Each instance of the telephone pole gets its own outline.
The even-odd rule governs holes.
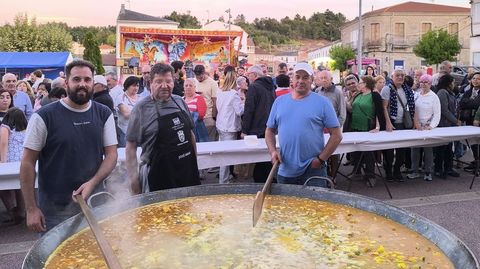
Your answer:
[[[359,0],[359,16],[358,33],[357,52],[357,69],[358,75],[361,75],[362,69],[362,50],[363,44],[362,18],[362,0]]]
[[[228,61],[229,66],[231,62],[231,39],[230,35],[231,25],[231,18],[232,18],[231,14],[231,10],[230,8],[225,11],[228,15],[228,32],[229,30],[228,37],[228,56],[229,54]]]

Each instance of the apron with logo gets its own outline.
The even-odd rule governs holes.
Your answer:
[[[154,191],[173,188],[184,187],[196,185],[200,185],[200,181],[196,156],[192,139],[192,128],[190,120],[184,111],[177,105],[180,111],[163,116],[160,116],[159,108],[156,105],[159,126],[156,139],[154,143],[150,159],[148,177],[149,191]]]

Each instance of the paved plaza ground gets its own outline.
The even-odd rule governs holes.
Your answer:
[[[383,184],[380,180],[374,188],[368,188],[363,180],[357,179],[352,179],[350,191],[355,193],[382,200],[390,204],[398,206],[427,218],[442,226],[460,238],[474,252],[476,256],[480,257],[480,213],[480,178],[477,179],[472,189],[469,188],[473,175],[459,170],[461,178],[435,179],[431,182],[427,182],[422,179],[410,180],[401,183],[397,182],[387,182],[394,199],[390,199]],[[21,268],[22,261],[31,245],[35,242],[37,235],[27,230],[24,224],[8,227],[0,226],[0,269],[14,269]],[[345,178],[338,177],[337,181],[339,190],[347,190],[349,183]],[[216,182],[215,175],[210,173],[202,183],[207,184],[212,184]],[[342,166],[341,171],[347,173],[352,170],[352,166]],[[5,217],[5,209],[0,207],[0,220]]]

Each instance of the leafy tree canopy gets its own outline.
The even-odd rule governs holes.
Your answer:
[[[319,39],[335,40],[340,39],[341,33],[340,28],[346,21],[346,17],[340,13],[336,14],[327,9],[324,13],[316,12],[308,18],[297,14],[292,18],[287,16],[279,20],[272,18],[257,18],[251,23],[246,22],[245,16],[241,13],[235,18],[234,23],[242,27],[254,40],[255,44],[259,44],[260,47],[265,48],[274,45],[295,43],[295,40],[304,39],[308,39],[321,40]]]
[[[355,53],[351,47],[350,46],[342,45],[336,45],[331,48],[329,52],[330,56],[332,60],[331,64],[331,68],[335,70],[339,70],[341,72],[345,71],[347,69],[347,65],[346,62],[351,59],[355,58]]]
[[[450,35],[445,29],[430,31],[424,34],[418,43],[413,50],[416,56],[424,58],[428,64],[438,64],[446,60],[450,61],[454,61],[456,55],[460,53],[461,46],[458,40],[458,36],[454,35]]]
[[[101,27],[87,26],[76,26],[74,27],[68,27],[68,31],[70,32],[72,36],[74,41],[77,42],[82,43],[84,39],[87,32],[93,33],[99,44],[108,44],[112,46],[116,46],[115,42],[116,28],[115,26],[105,26]],[[113,39],[112,37],[113,34]]]
[[[175,11],[173,11],[170,15],[166,16],[164,16],[164,18],[170,20],[180,23],[179,28],[183,28],[198,29],[202,26],[199,21],[195,16],[190,15],[190,12],[187,12],[187,14],[182,14]]]
[[[32,52],[34,51],[41,52],[69,51],[71,47],[72,37],[69,32],[65,28],[66,24],[50,23],[37,25],[35,17],[31,19],[29,19],[27,14],[19,14],[15,16],[13,25],[7,24],[1,27],[0,28],[0,51],[9,51]]]

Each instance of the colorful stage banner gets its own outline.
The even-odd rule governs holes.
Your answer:
[[[207,65],[214,66],[228,63],[230,58],[230,62],[234,64],[236,52],[232,45],[235,38],[242,35],[242,32],[236,31],[214,31],[183,29],[170,30],[164,29],[146,29],[127,27],[121,27],[120,31],[121,35],[121,59],[138,58],[140,67],[146,64],[152,65],[157,62],[164,62],[168,63],[179,60],[184,61],[188,60],[195,63],[203,63]]]

